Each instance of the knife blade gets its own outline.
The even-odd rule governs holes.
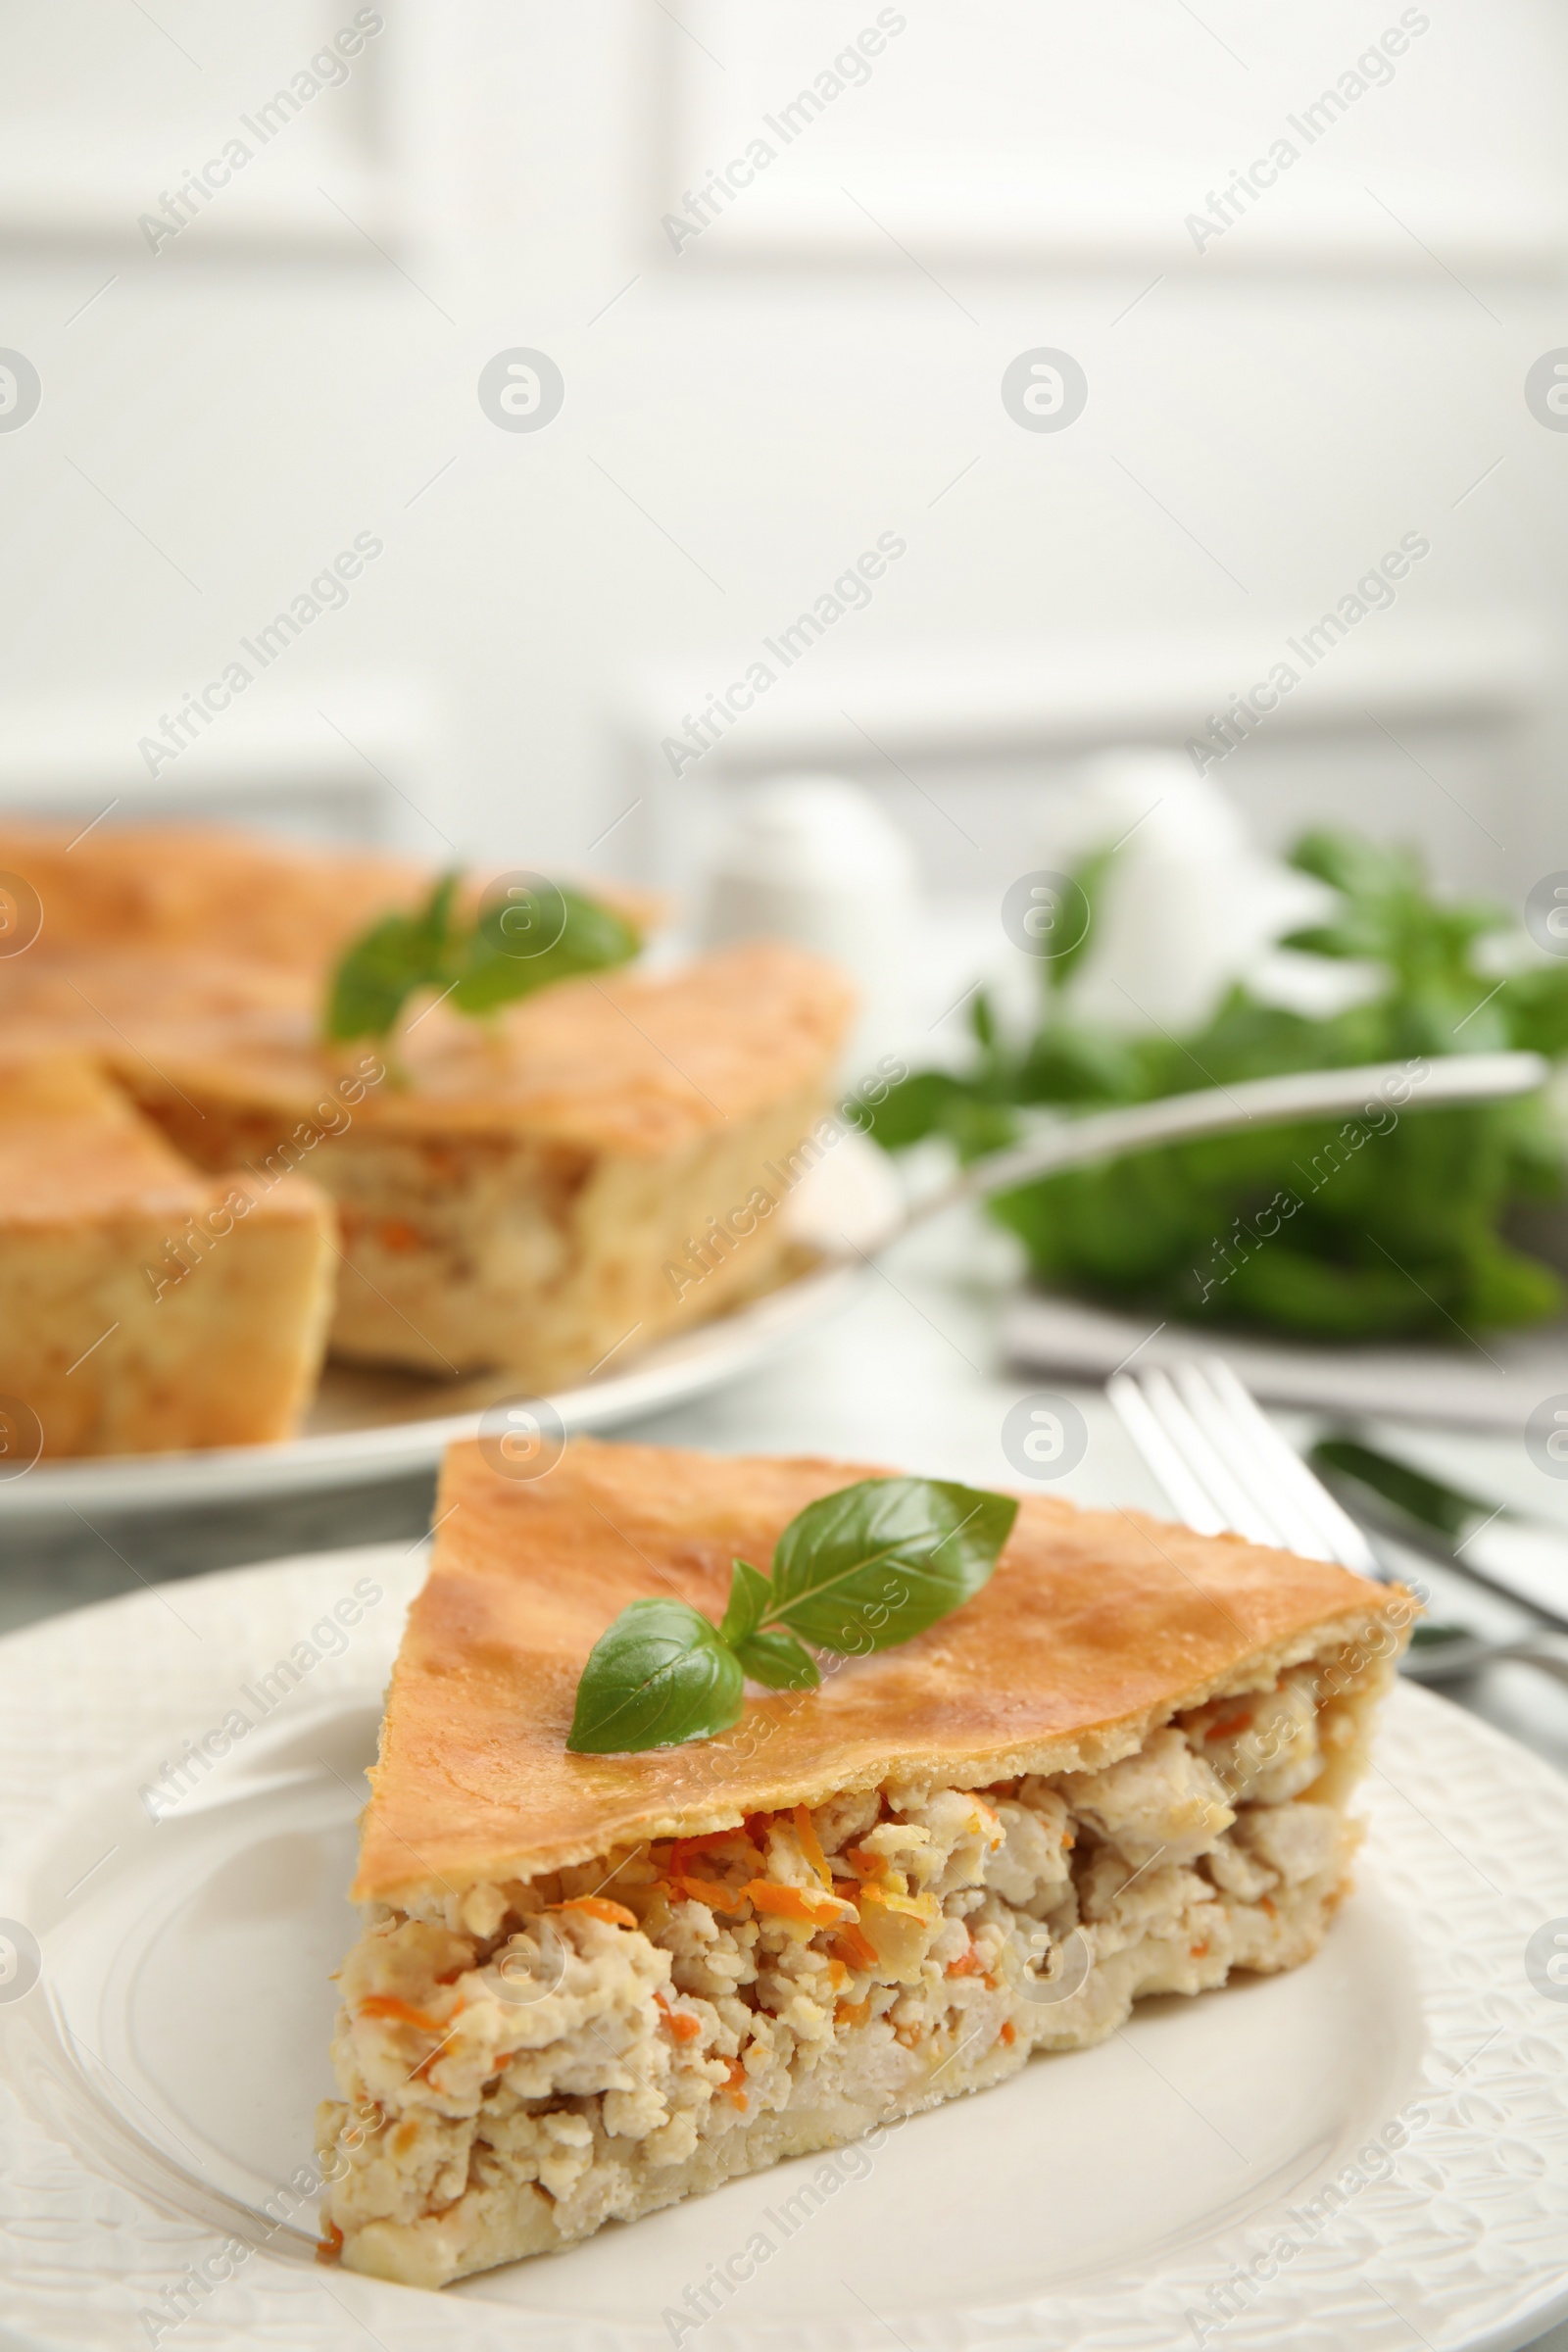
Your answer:
[[[1314,1468],[1349,1512],[1371,1530],[1399,1542],[1446,1567],[1529,1609],[1548,1625],[1568,1632],[1568,1529],[1471,1493],[1369,1446],[1349,1433],[1334,1433],[1316,1442],[1309,1457]],[[1481,1551],[1472,1548],[1484,1535],[1489,1541]]]

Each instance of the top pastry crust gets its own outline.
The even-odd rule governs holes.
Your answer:
[[[671,972],[617,970],[560,982],[506,1009],[492,1028],[434,1008],[399,1041],[408,1083],[370,1085],[355,1114],[362,1127],[400,1135],[524,1134],[588,1151],[661,1154],[808,1089],[821,1088],[853,1007],[852,994],[831,964],[783,943],[755,940],[701,956]],[[182,1012],[135,1032],[136,1054],[112,1056],[140,1100],[158,1095],[149,1060],[167,1090],[243,1113],[271,1114],[281,1124],[312,1115],[337,1065],[315,1042],[309,1014],[259,1006],[250,1012]],[[345,1062],[360,1061],[365,1042],[345,1050]]]
[[[289,842],[236,828],[191,825],[136,825],[89,832],[10,818],[0,823],[0,870],[21,874],[39,896],[44,950],[100,953],[121,949],[202,956],[323,976],[347,943],[380,915],[420,904],[435,878],[423,863],[366,851]],[[655,896],[595,879],[588,889],[644,930],[659,911]],[[489,876],[476,872],[466,879],[466,896],[481,897]]]
[[[218,1108],[284,1130],[314,1115],[340,1076],[375,1058],[368,1041],[323,1050],[318,1034],[327,970],[347,942],[379,914],[417,903],[431,885],[426,869],[385,858],[294,848],[214,828],[141,827],[70,841],[63,829],[15,823],[0,825],[0,869],[22,873],[40,896],[43,928],[27,952],[0,960],[0,1021],[9,1040],[92,1052],[113,1068],[139,1102],[179,1125],[182,1108]],[[428,1004],[399,1042],[408,1084],[362,1088],[355,1124],[412,1137],[523,1135],[584,1151],[658,1155],[821,1084],[853,1011],[851,991],[829,963],[780,943],[746,942],[665,971],[619,968],[553,985],[481,1024]],[[653,897],[594,880],[590,891],[642,926],[658,912]],[[484,877],[471,876],[467,895],[482,896]],[[200,1128],[187,1139],[200,1158]]]
[[[369,854],[294,845],[220,827],[150,825],[94,831],[74,841],[71,829],[8,819],[0,827],[0,867],[23,875],[38,894],[42,910],[41,939],[47,951],[143,948],[173,952],[208,952],[247,961],[321,973],[351,937],[386,910],[415,904],[431,883],[427,871],[412,861]]]
[[[26,1058],[8,1048],[0,1063],[0,1227],[32,1234],[74,1229],[81,1220],[123,1212],[157,1213],[174,1219],[207,1203],[213,1191],[211,1179],[195,1173],[86,1058],[68,1054]]]
[[[810,1500],[882,1470],[817,1458],[726,1457],[577,1439],[548,1475],[527,1481],[499,1474],[474,1443],[452,1447],[443,1471],[434,1560],[400,1647],[364,1830],[355,1896],[401,1902],[553,1870],[642,1838],[693,1835],[889,1779],[983,1787],[1019,1774],[1095,1770],[1131,1752],[1167,1718],[1224,1690],[1269,1687],[1282,1669],[1339,1641],[1394,1647],[1409,1599],[1336,1566],[1118,1511],[1083,1511],[1062,1500],[1028,1495],[991,1582],[977,1597],[913,1641],[866,1659],[842,1662],[815,1694],[750,1691],[743,1720],[718,1739],[636,1755],[577,1756],[565,1748],[577,1682],[593,1642],[628,1600],[668,1592],[720,1618],[736,1553],[765,1568],[780,1531]]]

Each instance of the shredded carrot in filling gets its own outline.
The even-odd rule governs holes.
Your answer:
[[[824,1889],[831,1888],[831,1874],[808,1808],[804,1804],[798,1804],[793,1811],[798,1840],[804,1857]]]
[[[1204,1736],[1207,1741],[1234,1737],[1250,1728],[1253,1719],[1253,1709],[1248,1708],[1218,1720],[1211,1724]]]
[[[904,1890],[905,1883],[901,1874],[897,1886],[885,1889],[877,1886],[865,1886],[861,1893],[862,1904],[874,1906],[881,1910],[925,1919],[929,1916],[919,1898],[911,1897]]]
[[[760,1911],[820,1928],[836,1928],[843,1916],[844,1906],[839,1898],[826,1894],[812,1894],[801,1889],[759,1879],[749,1883],[744,1890]]]
[[[438,2036],[444,2035],[449,2030],[450,2022],[443,2024],[399,1996],[384,1993],[368,1995],[359,2006],[357,2014],[360,2018],[388,2019],[413,2025]]]
[[[577,1910],[608,1924],[636,1929],[640,1924],[635,1914],[626,1907],[603,1897],[592,1895],[581,1895],[548,1906],[549,1910]]]
[[[741,1849],[735,1858],[748,1868],[760,1869],[764,1858],[744,1828],[738,1827],[675,1839],[671,1847],[668,1866],[673,1874],[685,1872],[687,1856],[694,1853],[712,1851],[729,1844]]]
[[[1014,2043],[1016,2038],[1016,2029],[1010,2020],[1004,2020],[999,2030],[1000,2037],[1004,2043],[1010,2045]]]
[[[672,1842],[666,1867],[669,1883],[679,1898],[701,1901],[715,1910],[737,1915],[746,1913],[748,1899],[719,1881],[689,1868],[690,1856],[728,1846],[735,1850],[720,1859],[738,1861],[743,1868],[760,1873],[764,1859],[741,1828],[735,1828],[680,1838]]]
[[[857,1924],[847,1923],[838,1929],[833,1939],[833,1951],[853,1970],[864,1973],[874,1971],[877,1965],[877,1956],[874,1948]]]
[[[325,2224],[322,2236],[317,2247],[315,2259],[319,2263],[327,2263],[336,2261],[344,2241],[344,2234],[335,2223],[329,2220]]]
[[[1277,1907],[1269,1895],[1265,1894],[1259,1898],[1259,1906],[1270,1918],[1277,1917]]]
[[[671,1871],[669,1883],[684,1899],[701,1901],[711,1909],[736,1914],[745,1912],[748,1899],[744,1890],[733,1891],[721,1883],[684,1872],[676,1873]]]
[[[684,2042],[696,2038],[702,2031],[700,2020],[689,2013],[672,2010],[662,1992],[656,1989],[654,1996],[655,2002],[662,2014],[662,2020],[677,2042]]]
[[[841,1999],[835,2004],[834,2021],[836,2025],[863,2026],[870,2019],[871,1999],[868,1994],[857,2002]]]
[[[376,1237],[383,1249],[392,1253],[403,1253],[419,1249],[421,1245],[421,1237],[413,1225],[403,1219],[387,1219],[380,1222],[376,1230]]]
[[[876,1880],[884,1876],[887,1870],[886,1858],[858,1845],[845,1848],[845,1857],[861,1880]]]
[[[740,2060],[736,2058],[727,2061],[728,2079],[724,2094],[738,2109],[744,2111],[747,2104],[747,2096],[745,2069]]]
[[[986,1973],[984,1962],[972,1941],[966,1952],[946,1967],[945,1973],[949,1978],[964,1977]]]
[[[1194,1958],[1200,1958],[1207,1955],[1209,1945],[1205,1939],[1190,1947],[1190,1956]]]

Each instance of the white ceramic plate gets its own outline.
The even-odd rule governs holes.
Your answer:
[[[772,2251],[685,2343],[706,2352],[960,2352],[969,2347],[1171,2352],[1199,2341],[1236,2351],[1508,2351],[1568,2310],[1561,2191],[1568,2167],[1568,2005],[1526,1977],[1526,1945],[1550,1922],[1568,1931],[1568,1783],[1431,1693],[1400,1688],[1381,1743],[1361,1883],[1319,1957],[1297,1974],[1143,2007],[1125,2033],[1092,2053],[1039,2060],[1010,2084],[906,2124],[873,2155],[804,2160],[600,2237],[559,2259],[511,2267],[436,2297],[315,2265],[309,2197],[277,2228],[263,2213],[309,2152],[334,2001],[327,1976],[354,1933],[343,1895],[382,1686],[421,1557],[383,1546],[196,1578],[40,1625],[0,1642],[0,1912],[38,1937],[42,1976],[0,2010],[0,2318],[27,2352],[235,2351],[260,2344],[317,2352],[668,2352],[667,2311],[764,2233]],[[167,1818],[151,1820],[137,1789],[234,1707],[257,1716],[257,1681],[357,1586],[377,1592],[338,1656],[323,1656]]]
[[[196,1503],[220,1503],[362,1485],[436,1464],[449,1442],[475,1434],[482,1408],[518,1392],[514,1376],[446,1383],[415,1375],[329,1364],[304,1431],[292,1441],[261,1446],[36,1464],[22,1476],[0,1481],[0,1524],[70,1511],[155,1511]],[[618,1357],[594,1379],[549,1398],[569,1431],[612,1428],[708,1392],[839,1310],[862,1277],[858,1265],[817,1265],[749,1304],[624,1360]],[[868,1250],[885,1239],[902,1214],[903,1197],[885,1153],[852,1130],[803,1178],[784,1211],[805,1257],[812,1246]]]
[[[1354,1417],[1390,1418],[1514,1434],[1538,1400],[1568,1391],[1568,1321],[1514,1332],[1486,1332],[1484,1345],[1464,1332],[1403,1345],[1369,1343],[1340,1346],[1126,1314],[1065,1295],[1024,1288],[1011,1297],[1002,1319],[1001,1344],[1010,1362],[1023,1369],[1100,1383],[1135,1355],[1141,1369],[1177,1363],[1197,1353],[1223,1356],[1253,1395],[1267,1403]]]

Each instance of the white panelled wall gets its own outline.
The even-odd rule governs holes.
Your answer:
[[[37,370],[38,412],[9,431],[0,374],[0,794],[9,805],[233,807],[342,831],[371,824],[418,849],[688,878],[736,777],[825,763],[874,782],[917,838],[932,887],[998,890],[1026,859],[1039,803],[1084,747],[1209,739],[1215,774],[1276,841],[1317,811],[1428,838],[1444,871],[1513,895],[1560,863],[1568,436],[1528,370],[1568,339],[1561,133],[1568,33],[1549,0],[1334,0],[1308,13],[1274,0],[1117,0],[1092,13],[1056,0],[669,0],[252,1],[4,0],[0,7],[0,344]],[[543,353],[561,373],[561,412],[531,430],[532,377],[481,407],[480,371],[514,351]],[[1055,377],[1023,370],[1007,407],[1004,372],[1037,352],[1067,355]],[[1077,370],[1083,410],[1058,427],[1050,405]]]

